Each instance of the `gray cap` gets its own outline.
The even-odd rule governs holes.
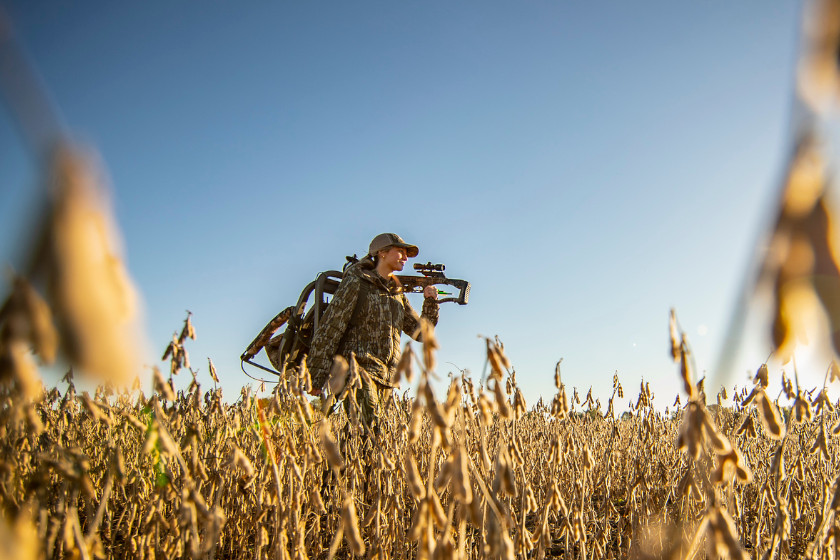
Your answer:
[[[418,256],[419,250],[417,246],[406,243],[401,237],[393,233],[383,233],[376,236],[371,242],[369,248],[369,255],[373,256],[382,249],[393,246],[405,248],[408,257],[412,258]]]

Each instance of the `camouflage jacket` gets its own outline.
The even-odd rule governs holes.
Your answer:
[[[391,279],[386,280],[375,271],[370,262],[363,261],[349,266],[333,298],[319,323],[319,327],[313,338],[307,362],[314,388],[319,388],[326,384],[335,354],[341,355],[349,360],[351,352],[355,353],[357,363],[383,385],[396,386],[392,381],[401,354],[400,337],[403,331],[414,339],[419,339],[420,319],[395,281]],[[439,303],[428,297],[423,304],[422,315],[436,325],[438,320]]]

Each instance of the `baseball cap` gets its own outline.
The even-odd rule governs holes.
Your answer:
[[[417,246],[406,243],[399,235],[392,233],[382,233],[373,238],[369,247],[369,255],[373,256],[379,251],[387,247],[394,246],[405,248],[408,257],[412,258],[418,256],[419,250]]]

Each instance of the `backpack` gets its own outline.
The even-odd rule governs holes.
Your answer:
[[[347,261],[341,271],[331,270],[321,273],[303,289],[295,305],[287,307],[275,316],[260,332],[240,357],[241,362],[246,363],[278,376],[282,376],[282,372],[291,367],[298,369],[309,352],[314,335],[329,304],[326,297],[334,294],[348,266],[358,262],[358,258],[354,255],[346,257]],[[265,353],[270,363],[275,369],[268,368],[252,360],[264,348]],[[312,307],[307,311],[307,304],[314,293]],[[282,333],[274,335],[285,324],[285,329]]]

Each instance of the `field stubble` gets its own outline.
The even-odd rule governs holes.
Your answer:
[[[785,377],[778,397],[769,397],[766,365],[759,368],[753,388],[735,389],[732,408],[721,406],[726,391],[717,394],[718,405],[706,407],[704,389],[691,381],[689,348],[672,322],[672,347],[684,384],[686,404],[675,403],[673,413],[658,412],[647,384],[642,384],[630,411],[616,416],[613,402],[625,395],[617,375],[605,412],[591,396],[567,395],[557,364],[555,399],[527,407],[500,342],[486,339],[491,374],[483,387],[464,376],[452,377],[445,400],[438,402],[428,380],[434,368],[434,336],[429,336],[419,356],[407,345],[399,374],[416,385],[416,398],[400,397],[390,401],[377,431],[360,424],[352,396],[365,373],[352,362],[334,368],[324,409],[343,399],[351,404],[326,417],[306,397],[308,374],[291,370],[267,399],[258,399],[246,388],[234,404],[226,404],[219,390],[202,392],[196,379],[182,392],[156,368],[154,394],[99,387],[92,396],[77,393],[70,373],[59,388],[34,393],[15,371],[15,381],[4,385],[0,415],[0,482],[7,540],[26,558],[35,539],[46,558],[150,558],[173,557],[216,558],[622,558],[747,557],[834,557],[840,541],[837,434],[840,422],[825,389],[809,394],[798,391]],[[195,335],[189,316],[179,337],[175,337],[165,353],[172,374],[190,367],[185,342]],[[785,394],[794,404],[780,413],[778,399]],[[832,365],[825,381],[840,378],[840,371]]]

